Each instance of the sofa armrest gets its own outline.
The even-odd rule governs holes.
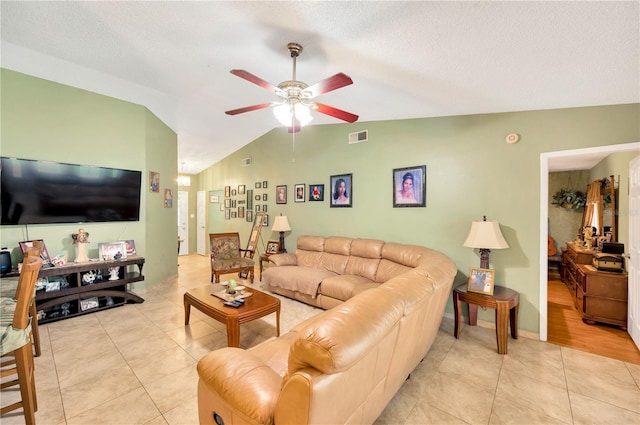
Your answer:
[[[198,400],[199,409],[205,409],[205,412],[200,412],[200,417],[206,416],[210,418],[214,412],[221,415],[230,410],[230,416],[248,419],[252,422],[265,424],[272,423],[277,401],[280,393],[282,379],[275,371],[251,353],[242,349],[228,347],[211,352],[200,359],[197,365],[197,370],[200,380],[199,387],[205,387],[206,391],[199,391]],[[222,418],[229,425],[234,422],[233,418]],[[226,405],[216,405],[223,400]],[[206,397],[212,393],[217,397]]]
[[[274,254],[269,257],[269,262],[276,266],[293,266],[297,265],[297,258],[296,254],[290,253],[285,253],[281,254]]]

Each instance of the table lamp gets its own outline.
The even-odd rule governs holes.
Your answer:
[[[509,248],[508,244],[505,240],[500,230],[500,224],[496,221],[486,221],[486,216],[483,216],[483,221],[473,221],[470,231],[464,243],[464,247],[478,248],[480,251],[480,267],[487,269],[489,268],[489,257],[490,249],[500,249]]]
[[[271,231],[275,232],[279,232],[280,238],[279,237],[280,246],[279,253],[285,253],[287,252],[285,248],[284,239],[284,232],[291,231],[291,228],[288,222],[287,216],[280,215],[275,217],[275,221]]]

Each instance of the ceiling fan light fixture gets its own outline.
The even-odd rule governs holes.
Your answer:
[[[309,124],[313,119],[309,107],[299,102],[291,103],[285,102],[274,107],[273,110],[274,115],[283,126],[292,127],[294,115],[299,122],[299,126],[304,126]]]

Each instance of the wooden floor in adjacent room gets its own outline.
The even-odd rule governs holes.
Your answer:
[[[569,289],[559,280],[549,280],[548,285],[548,342],[635,364],[640,364],[640,352],[633,342],[627,331],[614,326],[610,326],[605,324],[589,325],[582,322],[580,314],[576,309]]]

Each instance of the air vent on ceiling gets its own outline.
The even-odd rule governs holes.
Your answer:
[[[250,166],[252,164],[252,160],[250,156],[249,158],[245,158],[241,160],[241,164],[243,167]]]
[[[362,130],[362,131],[351,133],[349,135],[348,142],[349,144],[353,144],[367,141],[368,139],[368,130]]]

